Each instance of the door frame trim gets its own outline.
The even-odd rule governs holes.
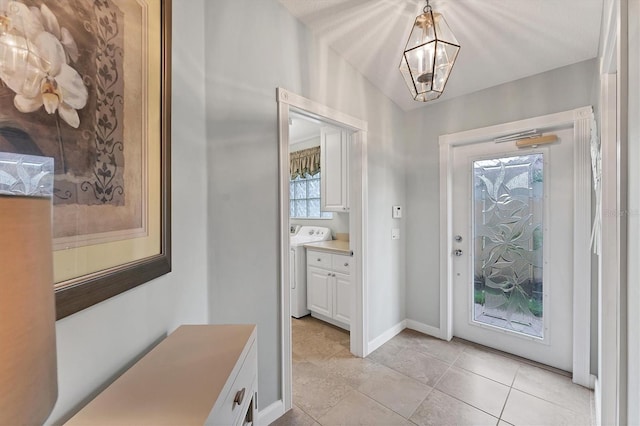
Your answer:
[[[290,235],[289,228],[289,113],[292,108],[313,114],[339,126],[353,131],[350,142],[349,191],[350,214],[349,218],[350,234],[350,245],[356,266],[352,274],[354,292],[351,303],[353,315],[350,327],[350,351],[360,357],[366,356],[367,344],[368,317],[367,290],[367,262],[366,249],[367,245],[368,215],[366,207],[368,202],[367,144],[368,123],[301,96],[282,88],[276,88],[276,96],[278,107],[279,164],[280,254],[281,358],[282,399],[285,412],[292,408],[292,357],[289,258]]]
[[[457,146],[486,142],[498,137],[537,128],[570,127],[574,128],[574,213],[573,300],[573,382],[586,387],[592,387],[590,370],[591,292],[591,258],[590,245],[591,223],[591,161],[590,157],[591,127],[595,119],[591,105],[568,111],[445,135],[439,136],[440,154],[440,315],[439,337],[449,341],[453,336],[453,285],[452,268],[453,234],[451,217],[452,207],[453,148]]]

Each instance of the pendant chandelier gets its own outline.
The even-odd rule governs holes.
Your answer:
[[[400,70],[414,100],[424,102],[438,99],[442,94],[459,51],[460,45],[441,14],[433,12],[428,0],[422,14],[416,17],[414,24],[401,59]]]

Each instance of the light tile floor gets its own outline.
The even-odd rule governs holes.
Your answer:
[[[277,426],[396,425],[590,425],[592,416],[592,391],[572,383],[565,373],[460,340],[446,342],[406,329],[364,360],[353,356],[349,353],[349,334],[344,331],[309,316],[298,320],[292,319],[293,349],[293,396],[294,408],[273,424]]]

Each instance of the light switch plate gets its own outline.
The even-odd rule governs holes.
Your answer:
[[[392,216],[394,219],[401,218],[402,218],[402,207],[400,206],[393,206],[392,209]]]
[[[392,240],[396,240],[400,239],[400,229],[398,228],[393,228],[392,231]]]

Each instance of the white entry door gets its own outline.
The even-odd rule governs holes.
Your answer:
[[[455,147],[453,151],[452,221],[453,243],[453,330],[455,336],[568,371],[572,371],[573,239],[573,129],[553,132],[560,138],[558,142],[538,148],[517,149],[514,142],[501,143],[487,142]]]

